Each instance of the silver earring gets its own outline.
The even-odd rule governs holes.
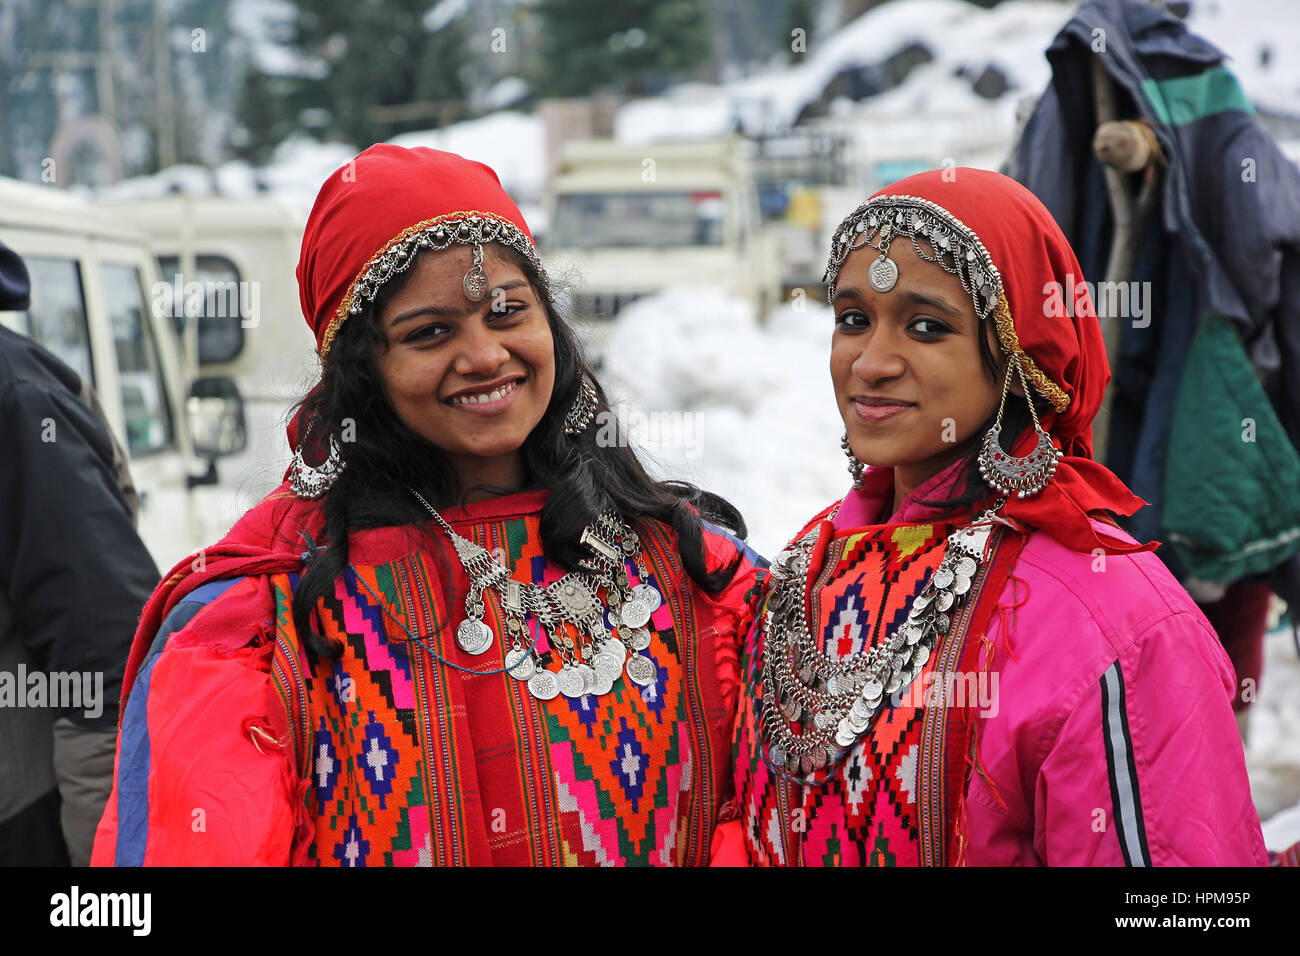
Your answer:
[[[314,467],[307,464],[303,456],[303,448],[311,429],[310,424],[295,453],[291,469],[290,481],[291,489],[298,498],[317,499],[324,495],[337,480],[346,464],[342,459],[338,444],[332,434],[329,439],[329,455],[321,465]]]
[[[582,433],[587,427],[595,413],[597,401],[597,395],[594,387],[585,374],[581,378],[581,386],[579,392],[565,417],[565,434],[571,436],[576,436]]]
[[[863,486],[862,479],[865,466],[863,462],[856,458],[851,448],[846,430],[841,442],[841,446],[849,461],[848,470],[853,478],[852,487],[857,490],[861,490]]]
[[[978,459],[980,473],[988,485],[1003,494],[1029,497],[1039,492],[1050,482],[1063,453],[1055,447],[1049,434],[1042,429],[1037,417],[1024,371],[1017,356],[1012,354],[995,423],[985,435]],[[1003,450],[1000,440],[1002,418],[1013,366],[1018,374],[1025,392],[1037,438],[1037,445],[1027,456],[1017,457]]]

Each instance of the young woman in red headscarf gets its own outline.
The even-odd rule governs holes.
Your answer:
[[[311,864],[344,866],[462,864],[696,864],[708,862],[717,823],[729,801],[738,637],[751,623],[759,558],[743,546],[741,517],[724,501],[686,485],[652,481],[609,423],[608,405],[568,326],[559,318],[527,225],[489,168],[447,153],[379,144],[327,180],[308,220],[298,272],[304,314],[316,334],[323,371],[289,428],[296,456],[285,483],[243,518],[223,541],[173,570],[146,606],[126,674],[115,788],[99,830],[93,861],[99,864]]]
[[[1109,373],[1103,340],[1078,263],[1057,225],[1031,193],[1007,177],[970,168],[914,175],[883,190],[853,212],[835,232],[827,273],[834,316],[830,369],[854,482],[845,497],[816,516],[772,563],[762,619],[742,654],[747,690],[737,727],[739,813],[731,858],[776,865],[1254,865],[1267,859],[1231,708],[1234,674],[1210,626],[1157,558],[1114,525],[1111,515],[1130,515],[1143,504],[1092,457],[1091,429]]]

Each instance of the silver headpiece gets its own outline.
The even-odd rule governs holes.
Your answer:
[[[889,243],[900,236],[909,238],[918,256],[935,263],[958,277],[972,300],[976,314],[982,320],[992,314],[1002,288],[1000,274],[985,246],[971,229],[942,207],[928,200],[904,195],[882,195],[866,201],[845,218],[835,232],[824,278],[828,285],[828,302],[834,299],[840,266],[854,249],[870,246],[882,252],[869,272],[869,281],[877,291],[889,291],[898,279],[897,266],[888,256]]]
[[[419,250],[443,251],[455,244],[474,245],[476,262],[464,282],[470,301],[481,301],[487,289],[474,280],[482,274],[482,243],[497,242],[515,249],[532,262],[545,279],[545,273],[536,250],[526,234],[511,221],[480,213],[459,213],[418,224],[405,232],[376,258],[354,285],[349,312],[354,315],[360,313],[366,301],[371,301],[385,282],[410,266]]]
[[[495,242],[511,248],[522,254],[535,268],[542,286],[537,292],[545,297],[549,295],[549,279],[530,237],[514,223],[494,214],[471,210],[452,213],[414,224],[395,237],[373,257],[347,292],[324,334],[320,354],[323,362],[343,321],[350,316],[359,314],[367,302],[373,301],[379,290],[393,276],[406,270],[415,260],[421,248],[440,253],[456,244],[473,246],[474,263],[462,281],[467,298],[474,302],[482,301],[488,291],[486,275],[483,270],[483,243]]]

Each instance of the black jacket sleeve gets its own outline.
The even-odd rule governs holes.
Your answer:
[[[83,709],[59,711],[59,716],[84,727],[108,728],[116,725],[122,675],[140,613],[159,577],[155,564],[138,536],[112,470],[112,443],[106,428],[70,389],[51,376],[14,374],[14,366],[5,361],[0,383],[0,579],[13,613],[14,638],[22,641],[36,666],[47,672],[103,673],[102,713],[90,715]]]

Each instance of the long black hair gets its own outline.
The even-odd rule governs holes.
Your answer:
[[[319,505],[324,508],[324,534],[295,592],[292,609],[295,626],[312,650],[332,658],[342,650],[312,629],[310,614],[317,601],[332,592],[335,581],[349,565],[347,530],[403,525],[414,532],[432,519],[407,489],[414,488],[438,509],[463,503],[473,488],[460,488],[455,471],[441,449],[402,423],[388,397],[375,360],[376,352],[388,347],[377,316],[415,271],[413,266],[386,283],[373,302],[341,325],[329,351],[321,379],[298,405],[300,442],[310,426],[313,447],[324,448],[333,436],[346,466]],[[566,435],[564,419],[586,376],[595,388],[597,421],[607,421],[609,403],[571,327],[559,317],[548,281],[531,261],[511,248],[499,246],[530,282],[544,309],[554,341],[555,381],[548,408],[521,448],[527,483],[550,491],[541,514],[540,532],[548,557],[570,571],[588,554],[579,536],[600,512],[611,508],[627,519],[657,519],[675,531],[682,566],[695,585],[716,594],[731,580],[742,557],[710,572],[705,559],[702,521],[708,520],[743,538],[748,534],[740,512],[725,499],[684,482],[654,480],[649,476],[623,434],[613,443],[596,439],[609,431],[590,426],[577,436]]]

